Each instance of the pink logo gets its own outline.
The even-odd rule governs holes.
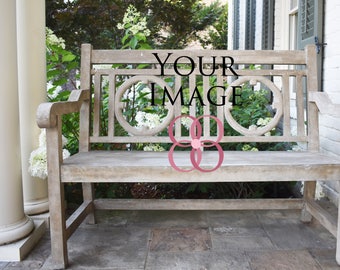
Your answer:
[[[221,122],[217,117],[208,115],[204,115],[197,118],[187,115],[180,115],[172,120],[169,126],[168,130],[169,136],[173,144],[169,150],[168,155],[169,161],[172,167],[178,171],[183,172],[189,172],[196,169],[202,172],[211,172],[219,168],[222,163],[224,158],[224,154],[221,146],[218,144],[221,139],[223,135],[223,126]],[[218,129],[218,135],[216,141],[208,140],[201,140],[202,132],[202,127],[199,121],[205,117],[215,119]],[[190,136],[192,140],[183,140],[177,141],[173,133],[173,129],[176,121],[181,118],[190,118],[193,122],[189,129]],[[192,147],[190,154],[190,159],[193,167],[189,169],[182,169],[178,167],[175,163],[174,158],[174,151],[175,147],[179,147],[184,148]],[[216,147],[218,151],[219,158],[217,164],[214,168],[210,169],[205,169],[199,166],[202,160],[203,153],[202,148],[208,148],[212,147]]]

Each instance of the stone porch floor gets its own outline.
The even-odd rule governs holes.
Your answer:
[[[124,269],[128,270],[141,269],[157,270],[176,269],[197,270],[214,269],[218,270],[227,269],[262,269],[285,270],[340,269],[337,265],[335,259],[335,238],[322,227],[318,222],[314,221],[310,224],[302,224],[299,220],[299,211],[291,210],[283,211],[110,211],[102,211],[98,213],[98,224],[94,225],[83,224],[69,240],[70,269]],[[27,258],[21,262],[0,262],[0,270],[14,269],[19,270],[52,269],[50,258],[50,241],[49,234],[48,231]]]

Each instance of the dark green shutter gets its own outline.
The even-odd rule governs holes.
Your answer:
[[[239,36],[240,30],[240,6],[239,1],[234,1],[234,33],[233,44],[233,48],[234,50],[238,50],[240,48],[239,43],[240,34]]]
[[[255,29],[256,5],[256,1],[254,0],[247,0],[246,3],[246,15],[245,42],[245,49],[254,49],[255,47]]]
[[[298,19],[298,49],[303,49],[308,44],[315,44],[315,37],[317,37],[320,43],[322,40],[322,27],[323,19],[322,21],[323,13],[323,0],[299,0]]]
[[[273,49],[274,29],[274,0],[263,0],[263,10],[262,15],[263,13],[262,24],[262,49],[266,49],[270,50]]]
[[[297,45],[298,49],[303,49],[308,44],[314,44],[319,43],[319,44],[323,43],[323,0],[299,0],[298,17],[298,34],[297,39],[298,43]],[[322,55],[323,49],[322,45],[315,48],[318,52],[317,66],[318,70],[318,88],[321,92],[322,86]]]

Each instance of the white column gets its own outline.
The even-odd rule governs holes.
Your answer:
[[[45,0],[17,0],[17,27],[18,49],[18,66],[19,96],[20,118],[21,153],[22,165],[22,175],[25,213],[31,215],[43,213],[48,211],[48,200],[47,181],[33,177],[28,173],[29,159],[30,153],[38,147],[38,139],[40,131],[36,123],[36,110],[39,104],[45,101],[46,95],[46,62],[45,31]]]
[[[15,241],[28,235],[34,228],[34,222],[24,214],[21,174],[20,149],[19,128],[18,86],[17,82],[16,29],[16,2],[12,0],[0,0],[0,35],[1,39],[0,60],[0,150],[0,204],[1,208],[0,217],[0,245],[6,244]]]

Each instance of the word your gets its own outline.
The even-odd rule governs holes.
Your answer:
[[[189,76],[194,71],[196,67],[195,62],[191,57],[187,56],[179,56],[174,62],[174,70],[178,75],[183,76]],[[221,56],[222,60],[222,75],[226,77],[226,70],[230,70],[235,76],[239,76],[238,75],[231,66],[234,64],[234,60],[232,57],[228,56]],[[218,66],[216,64],[216,56],[212,56],[212,63],[210,63],[212,67],[211,73],[209,74],[205,74],[203,68],[203,56],[198,56],[198,67],[199,71],[202,76],[210,76],[214,74],[216,69],[218,69]],[[164,76],[164,69],[165,65],[172,53],[168,53],[166,59],[162,61],[159,57],[157,53],[153,53],[159,63],[161,67],[161,76]],[[182,59],[187,59],[189,63],[184,63],[190,66],[186,71],[186,73],[183,73],[183,70],[179,69],[180,65],[184,64],[182,63],[177,63]],[[226,60],[228,59],[229,61]]]

